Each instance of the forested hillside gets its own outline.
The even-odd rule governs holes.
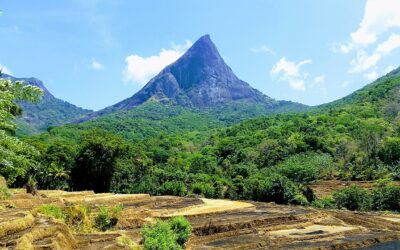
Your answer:
[[[307,185],[315,180],[328,179],[351,180],[369,180],[388,179],[397,180],[400,176],[399,162],[400,158],[399,96],[400,76],[387,76],[356,92],[352,95],[329,105],[325,105],[305,113],[293,113],[275,114],[245,121],[239,124],[224,128],[222,120],[215,119],[217,113],[196,115],[184,109],[177,109],[152,103],[144,107],[159,110],[160,106],[168,110],[169,114],[153,112],[152,121],[139,119],[141,115],[138,109],[132,116],[131,130],[118,126],[111,128],[104,124],[103,131],[100,120],[82,124],[76,127],[60,127],[38,136],[24,139],[41,150],[42,155],[41,170],[37,171],[36,177],[41,188],[54,188],[93,189],[98,192],[112,191],[116,192],[179,195],[199,194],[206,197],[274,201],[281,203],[308,204],[314,201],[314,197]],[[94,176],[89,180],[82,181],[81,176]],[[119,120],[117,115],[106,118]],[[131,131],[139,137],[122,131]]]
[[[25,135],[38,133],[46,130],[50,126],[57,126],[72,122],[83,117],[91,112],[90,110],[83,109],[55,97],[49,92],[41,81],[35,78],[16,78],[9,75],[3,74],[2,78],[8,78],[14,81],[20,81],[28,85],[35,86],[43,90],[43,96],[39,102],[33,103],[22,100],[18,101],[23,111],[21,115],[17,120],[17,133],[20,135]]]

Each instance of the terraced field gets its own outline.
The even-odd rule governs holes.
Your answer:
[[[89,192],[40,191],[38,197],[25,194],[23,190],[12,190],[13,194],[11,198],[0,203],[4,208],[0,213],[0,248],[11,249],[128,249],[116,239],[125,234],[139,243],[141,239],[140,228],[144,223],[150,223],[158,218],[163,219],[178,215],[183,215],[187,217],[193,228],[193,233],[187,245],[188,249],[356,249],[384,242],[400,240],[400,216],[392,214],[357,213],[344,211],[328,210],[320,210],[295,206],[286,206],[269,203],[247,202],[193,198],[185,198],[168,196],[154,197],[144,194],[121,195],[117,194],[96,194]],[[100,232],[88,233],[74,233],[64,224],[34,211],[41,204],[57,204],[61,206],[68,206],[79,203],[86,203],[94,209],[103,204],[123,204],[124,208],[120,219],[115,230],[104,233]]]

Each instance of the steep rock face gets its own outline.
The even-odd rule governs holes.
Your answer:
[[[50,126],[56,126],[66,124],[82,118],[93,111],[84,109],[83,109],[53,96],[39,79],[33,78],[17,78],[9,75],[3,74],[2,77],[11,79],[14,81],[23,81],[28,84],[41,88],[44,91],[42,100],[36,104],[25,102],[20,102],[23,112],[22,117],[18,118],[17,122],[18,124],[18,134],[28,134],[37,133],[46,130]]]
[[[272,110],[275,107],[290,106],[290,108],[304,108],[304,105],[288,102],[282,102],[276,101],[253,88],[247,83],[239,79],[233,72],[220,55],[215,45],[211,40],[209,35],[205,35],[198,39],[188,51],[175,62],[165,68],[156,76],[147,83],[141,90],[131,97],[116,104],[93,114],[92,117],[123,110],[124,111],[129,110],[151,99],[154,99],[161,102],[170,102],[184,106],[198,108],[205,108],[212,107],[233,102],[239,102],[260,104],[264,105]]]

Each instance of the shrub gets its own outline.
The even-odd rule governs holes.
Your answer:
[[[5,200],[10,198],[11,197],[11,193],[7,187],[0,187],[0,200]]]
[[[143,245],[145,250],[178,250],[183,248],[179,245],[176,240],[176,236],[168,223],[160,220],[156,220],[158,221],[153,225],[145,224],[141,231],[143,238]]]
[[[333,197],[336,205],[339,208],[345,208],[349,210],[368,210],[370,207],[370,197],[367,191],[355,185],[352,185],[352,186],[344,188],[340,190],[333,193]]]
[[[0,174],[0,188],[7,188],[7,183],[6,179],[2,176]]]
[[[324,198],[314,200],[310,205],[316,208],[330,209],[335,207],[335,203],[334,199],[330,196],[326,196],[328,197],[322,197]]]
[[[182,216],[177,217],[173,218],[172,218],[170,222],[169,223],[171,228],[176,235],[177,237],[176,241],[182,246],[183,246],[190,236],[192,231],[192,228],[190,224],[186,218]]]
[[[197,194],[202,195],[205,197],[210,198],[214,197],[215,192],[215,188],[211,185],[207,183],[201,183],[197,182],[197,183],[192,184],[192,190],[194,194]]]
[[[274,174],[266,175],[259,174],[246,179],[244,185],[245,187],[244,198],[252,199],[258,201],[271,202],[275,202],[279,204],[289,204],[287,203],[297,204],[308,203],[306,198],[302,195],[298,187],[290,180],[286,177],[278,174]]]
[[[159,190],[160,194],[162,195],[166,195],[183,196],[187,194],[187,190],[185,185],[183,182],[177,181],[168,181],[164,183]]]
[[[45,205],[41,205],[38,209],[38,213],[39,212],[43,214],[54,218],[59,219],[64,221],[65,217],[65,215],[60,207],[57,206],[52,204],[43,204]]]
[[[121,212],[123,208],[124,207],[120,204],[110,209],[108,206],[101,206],[99,207],[99,211],[96,215],[94,220],[96,228],[102,231],[105,231],[115,226],[118,222],[119,217]]]
[[[141,232],[143,237],[143,241],[144,249],[149,250],[176,250],[183,249],[184,245],[189,238],[191,233],[192,228],[188,221],[184,217],[180,216],[181,217],[175,217],[168,221],[164,221],[158,220],[154,225],[147,224],[142,228]]]
[[[391,184],[386,181],[381,181],[382,182],[378,183],[378,186],[373,189],[371,193],[371,209],[374,210],[385,210],[400,211],[400,188],[395,186]]]
[[[332,173],[333,169],[332,157],[326,154],[319,154],[311,153],[309,154],[303,154],[295,155],[289,158],[285,161],[275,167],[275,171],[279,174],[285,176],[291,180],[298,183],[304,183],[306,184],[318,179],[319,176],[329,177]]]

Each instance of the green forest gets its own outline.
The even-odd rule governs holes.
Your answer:
[[[220,112],[200,111],[169,104],[149,102],[130,111],[111,114],[82,123],[47,128],[47,132],[36,135],[19,137],[15,135],[16,128],[14,120],[22,112],[16,100],[37,101],[41,93],[41,89],[6,79],[1,79],[0,88],[1,93],[0,174],[5,177],[10,187],[20,187],[29,181],[33,182],[41,189],[92,190],[96,192],[147,193],[154,195],[198,196],[210,198],[223,198],[260,201],[271,201],[282,204],[311,205],[324,208],[338,207],[354,210],[390,210],[399,211],[400,188],[392,185],[391,180],[400,180],[400,106],[398,94],[400,87],[400,76],[386,76],[341,100],[304,111],[269,114],[252,119],[245,119],[258,115],[256,108],[252,114],[239,111],[250,107],[239,105],[219,109]],[[317,199],[308,185],[317,180],[375,180],[379,184],[370,192],[353,186],[343,189],[324,199]]]

